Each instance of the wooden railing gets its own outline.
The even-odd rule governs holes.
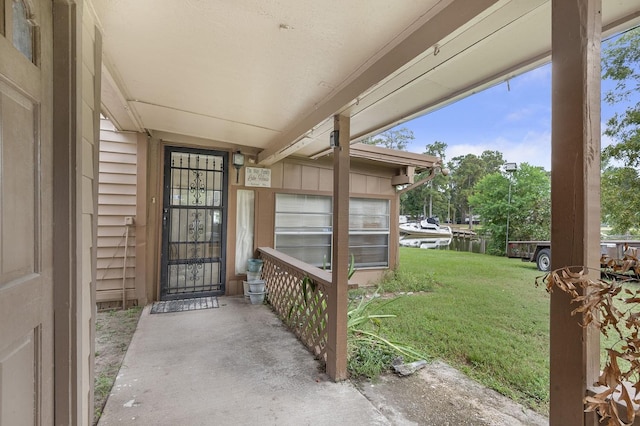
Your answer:
[[[332,278],[331,273],[310,265],[270,248],[259,248],[260,257],[264,261],[262,274],[268,294],[268,301],[281,319],[312,352],[319,360],[326,362],[327,327],[329,319],[327,309],[329,304],[328,291]]]

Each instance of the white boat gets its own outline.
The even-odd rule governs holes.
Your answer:
[[[399,225],[400,233],[405,235],[412,236],[441,238],[452,237],[452,229],[448,226],[440,226],[436,220],[432,218],[428,218],[419,222],[404,223]]]

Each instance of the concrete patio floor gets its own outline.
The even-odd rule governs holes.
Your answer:
[[[486,415],[459,409],[469,404],[467,397],[461,405],[452,398],[443,398],[437,383],[421,379],[420,375],[410,378],[422,388],[411,393],[418,397],[417,407],[432,413],[421,413],[412,421],[403,416],[403,407],[393,406],[403,402],[392,396],[403,393],[383,384],[364,386],[366,397],[350,382],[332,383],[311,355],[266,305],[251,305],[244,298],[221,297],[219,308],[177,313],[149,314],[150,306],[144,309],[98,426],[121,424],[158,425],[428,425],[489,425],[544,424],[546,419],[538,415],[525,415],[523,423],[517,420],[526,410],[519,406],[517,417],[502,417],[503,405],[490,404],[495,415],[489,422]],[[428,400],[426,393],[432,393],[437,400]],[[409,401],[415,410],[416,402]]]

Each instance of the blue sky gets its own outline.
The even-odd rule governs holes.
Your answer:
[[[502,152],[506,161],[520,163],[524,162],[550,170],[551,141],[551,63],[512,79],[508,83],[503,83],[466,98],[439,110],[405,123],[398,127],[406,127],[413,131],[415,139],[407,148],[411,152],[423,153],[427,144],[439,141],[447,143],[448,147],[446,154],[447,161],[456,156],[472,153],[478,155],[485,150],[496,150]],[[602,109],[602,132],[606,122],[616,111],[623,111],[626,105],[619,105],[614,108],[603,102]],[[603,91],[612,87],[612,82],[604,80],[602,84]],[[607,146],[611,141],[603,134],[602,145]]]

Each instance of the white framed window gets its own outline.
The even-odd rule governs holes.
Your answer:
[[[318,267],[330,268],[332,248],[332,198],[328,196],[297,194],[276,194],[275,221],[275,248],[280,251],[300,260]],[[389,200],[380,199],[350,198],[350,232],[349,251],[354,257],[356,268],[385,267],[389,266],[389,218],[390,204]]]
[[[390,200],[378,199],[350,198],[349,233],[349,252],[354,255],[355,268],[380,267],[389,267]]]

